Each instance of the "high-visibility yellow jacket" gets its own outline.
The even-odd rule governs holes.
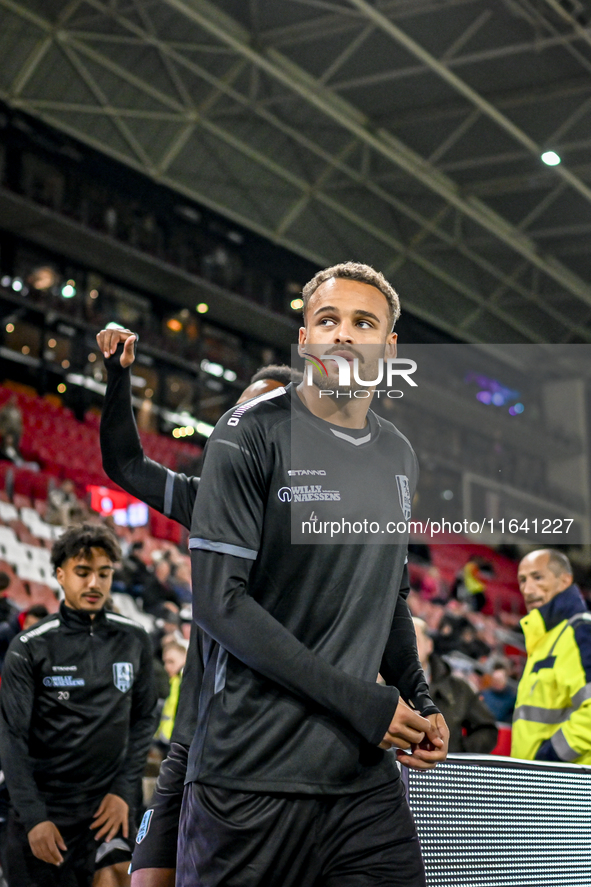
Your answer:
[[[182,676],[182,671],[171,677],[169,684],[169,694],[164,703],[160,723],[154,738],[169,745],[173,730],[178,706]]]
[[[541,608],[532,610],[521,622],[525,637],[528,659],[519,685],[513,722],[511,756],[528,760],[559,760],[591,765],[591,616],[577,587],[572,585]]]

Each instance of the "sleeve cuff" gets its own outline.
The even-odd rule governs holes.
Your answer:
[[[18,816],[24,827],[27,834],[37,825],[42,822],[48,821],[50,818],[48,814],[47,809],[44,803],[40,801],[33,805],[27,805],[27,813],[23,816],[19,810],[16,811]]]
[[[419,710],[422,716],[425,717],[429,716],[433,714],[442,714],[441,710],[436,707],[433,703],[429,703],[429,704],[425,706],[421,706]]]
[[[549,739],[541,743],[534,760],[550,762],[563,762],[562,760],[556,752],[550,739]]]
[[[108,793],[116,795],[121,798],[131,807],[132,805],[132,793],[127,780],[123,776],[118,776],[110,787]]]
[[[418,711],[424,716],[435,714],[441,714],[441,711],[435,704],[428,693],[422,693],[412,697],[412,702],[416,709]]]
[[[374,725],[374,729],[371,734],[366,731],[362,734],[367,741],[374,745],[378,746],[384,738],[394,716],[400,696],[399,691],[394,687],[375,684],[375,688],[379,691],[379,695],[372,689],[375,698],[368,707],[369,710],[367,714],[368,722]]]

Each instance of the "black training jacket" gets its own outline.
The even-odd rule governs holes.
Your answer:
[[[368,411],[366,428],[355,430],[332,425],[309,412],[291,385],[241,404],[221,418],[209,439],[193,515],[190,540],[193,574],[193,618],[211,640],[204,647],[204,669],[197,730],[189,755],[187,780],[245,791],[339,794],[363,790],[398,777],[394,756],[379,749],[401,695],[424,714],[436,713],[418,658],[412,621],[405,598],[408,592],[406,561],[410,507],[417,480],[417,460],[407,439],[390,423]],[[379,671],[390,686],[375,683]]]
[[[58,613],[47,617],[12,640],[5,661],[0,692],[0,755],[13,807],[27,830],[48,819],[64,826],[93,815],[106,793],[115,793],[132,805],[136,782],[141,775],[156,722],[156,696],[153,677],[151,641],[144,629],[125,617],[101,610],[92,621],[89,614],[62,605]]]

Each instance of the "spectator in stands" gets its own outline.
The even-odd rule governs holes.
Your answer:
[[[7,439],[10,435],[10,445],[18,455],[23,424],[22,413],[15,395],[11,395],[9,399],[0,410],[0,438],[2,442],[2,448],[5,448]]]
[[[494,716],[496,721],[502,723],[510,723],[515,706],[516,693],[510,684],[510,671],[507,663],[500,660],[493,663],[489,686],[482,693],[483,700]]]
[[[42,619],[49,615],[47,608],[42,603],[31,607],[29,610],[25,611],[22,630],[25,631],[37,624]]]
[[[431,600],[437,603],[444,603],[447,597],[445,593],[444,586],[439,569],[435,565],[430,565],[426,572],[421,579],[420,592],[421,596],[427,600]]]
[[[37,462],[31,461],[25,461],[18,449],[13,432],[8,432],[0,439],[0,458],[14,463],[15,467],[25,468],[31,471],[40,471],[40,466]]]
[[[458,649],[462,628],[469,624],[467,619],[445,611],[439,624],[438,630],[434,637],[434,650],[439,657]]]
[[[60,485],[49,493],[47,501],[47,508],[45,518],[46,522],[55,525],[66,526],[73,523],[78,522],[84,518],[85,514],[85,510],[83,504],[76,495],[74,482],[69,479],[64,479]]]
[[[0,671],[1,673],[6,653],[10,643],[17,634],[22,631],[31,628],[39,621],[48,615],[48,610],[44,605],[40,604],[31,607],[30,609],[19,612],[13,612],[8,619],[0,623]],[[8,576],[4,573],[0,573],[0,576]]]
[[[447,663],[433,653],[433,642],[424,620],[413,617],[417,639],[417,647],[422,667],[428,682],[431,697],[443,714],[450,731],[449,752],[490,753],[497,743],[498,732],[493,715],[465,681],[451,674],[451,670]]]
[[[513,722],[511,755],[520,759],[591,764],[591,617],[579,590],[573,582],[572,568],[568,559],[562,552],[551,549],[540,549],[529,553],[519,564],[518,579],[528,614],[521,619],[528,656],[523,675],[519,684]]]
[[[486,658],[490,653],[490,647],[479,637],[477,629],[470,621],[466,619],[460,630],[459,642],[456,648],[458,651],[475,660],[480,660]]]
[[[169,582],[171,570],[170,559],[166,553],[159,555],[152,563],[152,558],[146,553],[144,544],[142,540],[132,543],[129,555],[123,560],[121,570],[117,572],[117,590],[126,592],[142,599],[143,609],[150,614],[157,615],[162,605],[170,601],[178,608],[180,602],[174,590],[170,587]]]
[[[171,737],[174,726],[178,705],[182,675],[187,656],[187,645],[175,640],[171,640],[164,645],[163,650],[162,660],[169,679],[169,693],[164,703],[160,723],[155,738],[167,751],[170,745]]]
[[[492,574],[492,565],[479,555],[473,555],[466,562],[458,579],[456,590],[458,599],[469,603],[472,610],[477,611],[482,610],[486,602],[486,581]]]
[[[440,622],[438,631],[434,639],[434,650],[440,656],[454,652],[458,652],[475,660],[481,659],[489,655],[491,648],[479,637],[476,629],[469,620],[464,616],[445,613]]]
[[[192,597],[190,561],[188,559],[172,564],[171,573],[169,584],[173,592],[175,593],[181,604],[190,604]]]
[[[94,876],[97,841],[118,838],[115,849],[129,837],[130,807],[155,727],[156,698],[153,685],[151,644],[146,633],[130,619],[104,611],[110,592],[114,563],[121,556],[116,538],[105,526],[87,525],[69,528],[52,547],[52,563],[65,596],[58,612],[13,639],[6,656],[0,698],[0,753],[12,803],[9,825],[8,874],[11,887],[90,885]],[[101,866],[113,864],[108,852],[102,857]],[[123,857],[128,861],[131,855],[128,848]]]
[[[8,573],[0,570],[0,622],[6,621],[8,619],[14,614],[15,610],[14,605],[9,601],[10,593],[9,588],[11,583],[11,579]]]

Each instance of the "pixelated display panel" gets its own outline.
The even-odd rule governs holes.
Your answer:
[[[409,799],[421,840],[429,887],[571,887],[591,887],[591,769],[566,765],[529,765],[503,758],[493,765],[490,757],[450,756],[447,762],[432,771],[408,771]]]

